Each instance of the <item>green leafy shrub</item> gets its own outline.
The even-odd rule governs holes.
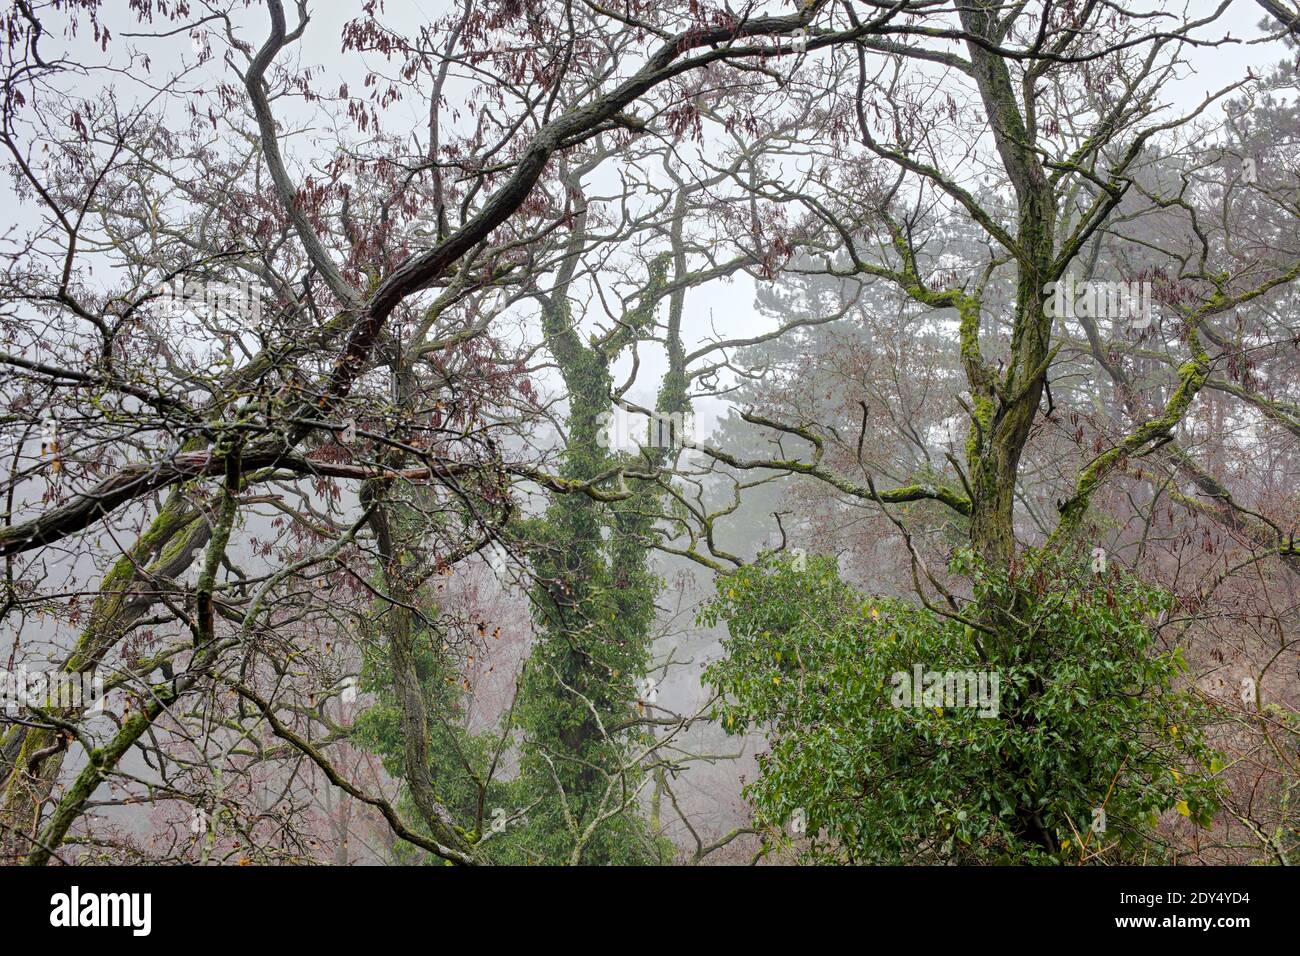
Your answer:
[[[965,552],[954,561],[953,571],[970,576],[974,598],[956,620],[904,601],[869,597],[840,580],[833,558],[809,558],[804,572],[771,555],[728,579],[701,617],[705,624],[727,623],[726,657],[706,670],[705,680],[724,694],[718,716],[728,733],[766,732],[771,749],[759,758],[760,777],[746,785],[746,794],[762,822],[782,828],[794,817],[806,822],[807,854],[817,859],[864,863],[928,862],[1007,863],[1156,858],[1160,846],[1154,830],[1160,814],[1171,809],[1209,827],[1217,801],[1220,759],[1203,741],[1208,712],[1182,684],[1183,655],[1158,648],[1156,618],[1170,607],[1169,596],[1116,569],[1106,576],[1092,575],[1086,566],[1032,553],[1010,572],[991,573]],[[952,706],[953,700],[919,698],[901,707],[901,674],[912,675],[917,664],[926,672],[978,672],[997,693],[996,707]]]

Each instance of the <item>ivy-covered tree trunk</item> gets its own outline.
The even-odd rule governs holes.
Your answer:
[[[371,482],[363,487],[362,499],[370,510],[369,523],[374,533],[379,554],[380,575],[387,595],[382,610],[375,618],[386,660],[391,694],[400,720],[401,774],[421,822],[439,843],[468,858],[472,850],[466,838],[457,830],[436,782],[430,743],[434,738],[428,681],[422,678],[417,636],[423,629],[417,626],[416,611],[424,605],[422,584],[430,571],[415,556],[421,553],[419,536],[424,530],[420,524],[405,519],[406,504],[379,483]]]
[[[557,831],[582,834],[594,816],[608,812],[612,801],[625,799],[639,777],[639,768],[627,766],[629,743],[637,736],[635,729],[620,730],[634,707],[649,658],[648,644],[658,586],[647,567],[648,533],[655,496],[652,490],[641,488],[620,504],[606,505],[583,495],[562,495],[529,530],[533,574],[537,583],[532,596],[538,641],[525,670],[520,719],[527,738],[525,768],[541,791],[558,791],[550,807],[565,806],[572,819],[551,821]],[[544,330],[564,376],[569,400],[568,431],[561,476],[581,483],[595,480],[618,464],[616,455],[599,440],[611,405],[607,352],[581,343],[572,328],[567,300],[557,291],[545,306]],[[587,862],[635,861],[643,841],[628,830],[627,814],[615,814],[583,851]],[[642,298],[642,311],[651,315],[667,266],[660,261]],[[569,851],[569,839],[559,839],[556,853]]]
[[[642,769],[629,763],[631,745],[645,735],[630,721],[649,662],[651,632],[659,584],[648,568],[650,536],[659,496],[655,482],[624,478],[620,471],[617,486],[629,490],[629,497],[609,505],[578,494],[560,496],[528,529],[535,582],[533,605],[538,641],[525,669],[519,719],[526,736],[523,768],[541,794],[550,791],[549,819],[539,813],[534,823],[535,835],[557,855],[585,862],[634,862],[655,858],[644,853],[649,841],[634,812]],[[585,240],[586,201],[579,203],[567,260],[550,292],[543,296],[543,333],[564,379],[569,404],[561,476],[574,481],[592,482],[622,467],[644,472],[662,464],[662,451],[653,450],[636,460],[621,455],[601,439],[612,408],[610,364],[653,320],[655,308],[665,292],[673,254],[660,255],[651,264],[647,283],[615,332],[585,345],[574,327],[568,298],[578,254]],[[680,339],[669,355],[678,376],[669,373],[659,398],[660,410],[678,412],[686,407]],[[570,177],[572,193],[580,195],[577,174]],[[675,296],[676,314],[680,321],[680,296]],[[680,273],[685,255],[677,255]]]

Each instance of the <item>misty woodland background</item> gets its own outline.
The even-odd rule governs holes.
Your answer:
[[[1104,0],[444,0],[332,3],[272,0],[6,0],[1,19],[5,212],[0,244],[0,667],[98,675],[107,693],[99,707],[39,699],[0,712],[0,857],[6,864],[198,862],[230,864],[1290,863],[1300,849],[1300,544],[1300,97],[1300,7],[1292,0],[1115,3]],[[916,667],[999,675],[998,715],[952,706],[893,707],[890,675]],[[1063,280],[1149,291],[1147,317],[1092,306],[1049,315],[1046,286]]]

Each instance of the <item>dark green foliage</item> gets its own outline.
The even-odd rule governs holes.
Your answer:
[[[809,558],[804,573],[772,555],[721,584],[719,596],[704,614],[704,623],[728,623],[727,657],[706,671],[706,680],[726,694],[719,716],[728,731],[767,730],[771,750],[760,758],[761,775],[746,788],[760,819],[779,827],[799,811],[805,820],[812,858],[863,863],[926,862],[1075,862],[1099,852],[1107,862],[1158,858],[1157,816],[1171,809],[1207,827],[1217,804],[1219,757],[1204,743],[1205,710],[1182,684],[1183,654],[1159,646],[1155,618],[1170,607],[1170,597],[1122,571],[1093,576],[1084,561],[1068,563],[1031,553],[1010,574],[986,571],[966,552],[953,565],[973,581],[975,600],[963,609],[965,619],[991,627],[988,633],[906,602],[863,595],[839,579],[833,558]],[[917,663],[926,671],[981,671],[999,675],[997,715],[982,717],[979,707],[897,706],[896,673],[912,674]],[[1091,832],[1097,808],[1105,809],[1104,833]]]

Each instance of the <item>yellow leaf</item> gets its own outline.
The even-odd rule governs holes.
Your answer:
[[[1189,817],[1191,813],[1189,806],[1186,800],[1179,800],[1176,805],[1177,812],[1184,817]]]

